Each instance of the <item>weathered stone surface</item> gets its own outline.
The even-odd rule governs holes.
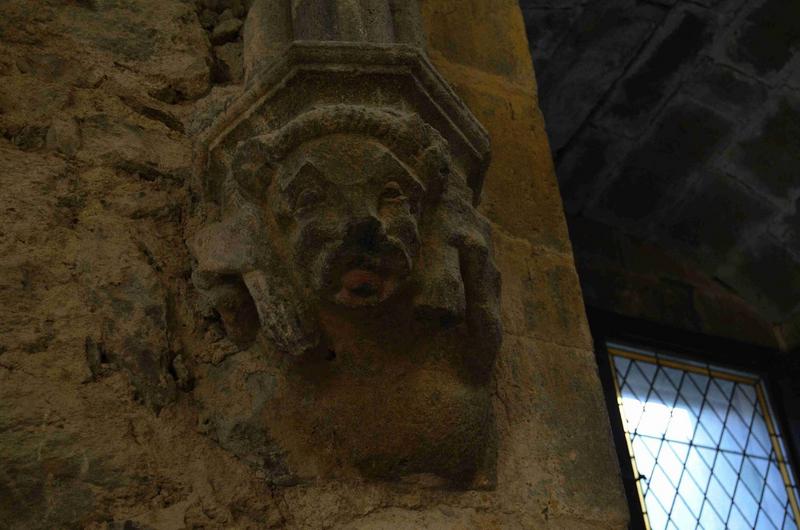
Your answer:
[[[734,69],[707,61],[702,61],[697,66],[692,75],[687,78],[684,87],[684,92],[708,106],[717,109],[722,113],[738,117],[743,123],[747,123],[749,117],[759,112],[767,99],[768,91],[766,85],[759,81],[740,74]]]
[[[73,156],[80,147],[80,130],[74,120],[54,120],[48,130],[46,138],[46,146],[50,149],[58,151],[68,156]]]
[[[184,238],[199,231],[205,202],[192,183],[192,134],[229,106],[241,86],[211,88],[212,51],[208,34],[223,16],[241,17],[247,2],[204,0],[196,6],[180,1],[52,3],[4,2],[0,62],[0,179],[6,192],[0,199],[0,461],[0,520],[11,528],[394,528],[625,528],[627,514],[610,445],[556,185],[530,76],[487,75],[490,59],[475,67],[468,53],[454,66],[430,49],[444,73],[498,140],[485,185],[485,212],[498,245],[493,254],[473,244],[477,264],[490,255],[522,291],[500,308],[515,332],[507,334],[490,384],[470,393],[443,375],[453,365],[398,348],[369,366],[395,366],[395,381],[376,370],[357,374],[361,399],[348,402],[319,380],[295,379],[285,407],[272,407],[261,398],[274,391],[276,361],[232,339],[220,315],[192,286],[193,259]],[[428,475],[392,481],[363,480],[360,473],[337,479],[300,480],[327,475],[310,460],[298,462],[285,450],[315,441],[312,452],[330,456],[345,447],[347,459],[388,447],[397,455],[431,409],[460,410],[468,399],[491,403],[497,446],[496,489],[462,491],[442,487],[442,481]],[[511,27],[517,65],[528,65],[519,13],[508,8],[514,24],[464,17],[465,33],[490,43],[496,28]],[[288,422],[302,413],[319,427],[313,436],[286,444],[287,431],[250,430],[282,416]],[[379,430],[367,443],[348,446],[348,435],[393,416],[402,418],[396,439]],[[385,328],[391,345],[428,334],[394,324]],[[427,437],[474,418],[453,412],[441,425],[427,425]],[[428,468],[438,452],[412,453],[408,467]],[[445,23],[432,2],[428,2],[426,28]],[[399,466],[377,459],[377,475],[392,475]],[[329,424],[330,407],[346,405],[351,411]],[[326,371],[335,363],[324,357],[308,361]],[[368,154],[373,142],[342,143]],[[511,85],[518,91],[511,109],[503,105]],[[474,431],[467,431],[462,446],[474,450]],[[563,293],[555,306],[546,303],[554,290]],[[373,407],[382,400],[387,404],[385,417]],[[476,6],[475,13],[490,12],[490,2]],[[475,216],[468,200],[459,214]],[[348,361],[342,349],[335,352],[341,366]],[[446,460],[437,471],[458,468]]]
[[[588,5],[570,28],[565,41],[551,55],[546,68],[542,68],[539,75],[542,95],[542,110],[547,118],[547,129],[554,151],[560,151],[572,137],[586,118],[598,107],[616,80],[620,78],[643,44],[663,17],[662,10],[651,5],[643,5],[627,0],[615,0],[611,2],[596,2]],[[591,46],[585,46],[585,42],[592,42]]]
[[[572,302],[582,297],[578,280],[571,257],[548,251],[540,247],[535,247],[525,241],[499,233],[495,236],[498,265],[503,274],[503,319],[505,331],[510,334],[525,337],[532,337],[543,341],[552,340],[551,330],[560,330],[562,338],[558,343],[588,350],[592,343],[583,310]]]
[[[397,54],[406,53],[409,67],[426,70],[424,59],[405,48],[359,49],[336,41],[350,39],[349,29],[331,26],[330,43],[309,43],[299,50],[315,59],[294,58],[285,77],[275,76],[272,68],[247,74],[250,84],[201,141],[197,180],[205,185],[196,191],[207,198],[205,226],[188,238],[196,263],[192,281],[220,315],[231,340],[272,360],[263,368],[275,382],[254,392],[265,413],[241,420],[234,431],[226,427],[228,406],[218,409],[217,389],[204,387],[213,433],[223,446],[265,466],[264,448],[273,432],[291,477],[268,479],[301,481],[350,475],[354,469],[369,478],[394,478],[428,472],[456,484],[490,486],[494,473],[494,429],[487,387],[502,333],[499,311],[499,277],[493,262],[490,227],[471,204],[478,201],[483,175],[470,167],[483,165],[489,144],[477,122],[430,72],[430,93],[394,92],[383,69],[371,72],[373,65],[396,69]],[[251,56],[269,55],[271,46],[263,45],[248,32],[258,31],[261,13],[272,1],[257,2],[245,34],[247,65],[261,63]],[[344,71],[360,77],[359,88],[369,90],[331,104],[326,94],[353,92]],[[452,127],[476,153],[468,154],[444,138],[455,138]],[[329,63],[335,72],[296,73],[319,68],[319,62]],[[239,356],[230,358],[234,375],[245,361]],[[444,125],[433,104],[444,111],[453,125]],[[393,76],[401,83],[411,76],[401,70]],[[318,23],[310,13],[295,22]],[[442,124],[438,130],[424,120]],[[262,332],[265,342],[254,343]]]
[[[528,34],[542,94],[542,106],[554,151],[562,195],[571,223],[578,218],[616,227],[622,236],[658,244],[677,261],[693,262],[712,279],[717,267],[726,263],[740,274],[754,274],[756,269],[739,267],[733,260],[755,251],[750,242],[753,233],[768,232],[786,242],[792,255],[800,254],[786,221],[793,215],[798,185],[794,144],[800,58],[797,53],[798,20],[795,3],[765,0],[662,0],[647,2],[616,0],[604,2],[521,0],[522,9],[528,18]],[[790,318],[789,314],[775,315],[774,306],[789,307],[783,302],[769,301],[749,290],[739,292],[764,320]],[[724,207],[701,207],[722,201],[734,212],[733,227],[719,211]],[[759,283],[756,277],[741,277],[736,285]],[[733,304],[729,321],[739,319],[739,305]]]
[[[227,18],[229,19],[222,20],[215,26],[211,35],[211,42],[216,45],[220,45],[237,39],[239,32],[243,25],[241,20],[233,18]]]
[[[231,82],[237,84],[241,83],[244,78],[243,59],[243,49],[241,43],[228,43],[214,48],[214,53],[218,62],[217,65],[220,71],[217,72],[218,80],[224,82]]]
[[[566,212],[570,215],[575,215],[582,211],[587,204],[594,201],[622,159],[628,154],[633,142],[611,135],[604,129],[594,126],[587,126],[575,137],[575,147],[568,150],[558,159],[557,173],[565,176],[560,179],[560,188]]]
[[[770,202],[752,194],[748,189],[734,179],[720,174],[706,174],[698,188],[665,221],[669,226],[668,230],[671,237],[685,245],[684,252],[703,265],[708,272],[713,273],[722,263],[726,255],[733,250],[742,237],[752,237],[748,232],[752,227],[762,225],[775,214],[775,206]],[[716,206],[712,209],[707,206],[711,204]]]
[[[639,223],[674,203],[691,181],[694,172],[703,166],[725,141],[733,130],[733,124],[712,111],[694,103],[688,102],[675,104],[664,112],[659,127],[634,150],[629,153],[623,162],[618,175],[598,199],[598,206],[604,217],[618,220],[625,224]]]
[[[760,74],[774,73],[781,70],[793,56],[800,41],[800,26],[797,21],[800,16],[800,7],[796,3],[777,0],[765,0],[761,2],[751,2],[729,44],[729,52],[735,61],[745,64]]]
[[[505,78],[524,87],[530,87],[533,76],[532,64],[527,59],[527,42],[524,36],[524,23],[516,0],[499,0],[491,4],[478,0],[447,0],[445,1],[420,3],[429,47],[451,62],[476,68]],[[468,19],[479,23],[467,23]]]
[[[600,119],[607,127],[619,130],[631,136],[641,133],[648,125],[654,109],[671,91],[682,71],[689,67],[703,47],[711,42],[710,23],[707,14],[688,9],[678,10],[668,18],[653,40],[648,43],[649,51],[636,61],[605,104]]]
[[[556,182],[546,176],[553,173],[552,159],[548,154],[548,142],[542,129],[530,127],[530,123],[543,124],[541,114],[535,104],[535,91],[522,89],[504,78],[486,75],[478,69],[460,67],[448,61],[434,50],[431,55],[434,63],[448,78],[456,90],[487,129],[493,140],[493,159],[487,171],[486,181],[497,183],[485,189],[479,209],[490,219],[517,237],[528,240],[535,245],[547,246],[558,252],[566,251],[568,238]],[[526,215],[516,215],[524,210]]]
[[[793,95],[781,95],[770,105],[769,112],[735,147],[731,155],[736,165],[728,169],[733,173],[738,173],[777,198],[782,199],[791,196],[794,191],[800,187],[800,180],[797,176],[800,169],[800,98]]]

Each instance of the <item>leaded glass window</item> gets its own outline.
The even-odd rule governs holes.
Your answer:
[[[764,385],[757,375],[728,370],[717,366],[690,362],[671,356],[609,344],[611,366],[632,466],[647,527],[656,530],[710,530],[741,529],[798,530],[798,493],[793,472],[785,457],[787,451],[771,410]]]

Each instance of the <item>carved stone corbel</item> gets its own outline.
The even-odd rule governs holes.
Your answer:
[[[274,386],[253,399],[261,407],[242,416],[240,432],[263,432],[292,474],[347,476],[348,469],[369,477],[390,478],[413,474],[434,474],[464,486],[491,483],[494,428],[488,387],[502,334],[499,312],[500,277],[493,262],[490,225],[476,209],[490,150],[486,132],[429,62],[423,51],[418,6],[407,0],[255,0],[245,27],[246,84],[242,93],[202,136],[197,148],[197,177],[212,215],[188,241],[196,263],[192,280],[218,312],[229,335],[250,357],[264,363]],[[216,438],[242,456],[258,451],[234,437],[217,433]],[[210,383],[200,393],[212,410],[214,390]],[[312,471],[294,463],[316,458]],[[217,426],[231,424],[217,412]],[[228,365],[225,378],[241,372]]]

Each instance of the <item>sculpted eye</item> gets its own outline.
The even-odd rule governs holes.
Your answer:
[[[398,202],[406,199],[407,197],[404,196],[403,191],[401,187],[398,183],[394,181],[389,181],[385,186],[381,194],[381,200],[387,202]]]
[[[295,203],[295,210],[303,210],[314,206],[320,203],[323,198],[323,194],[319,189],[313,188],[307,188],[300,193]]]

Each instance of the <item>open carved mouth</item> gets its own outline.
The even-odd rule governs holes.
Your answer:
[[[365,299],[373,297],[380,294],[383,288],[384,280],[380,275],[372,271],[360,269],[356,269],[346,272],[342,277],[342,288],[352,296]]]
[[[382,303],[394,294],[402,280],[407,277],[410,269],[408,260],[399,248],[387,248],[385,252],[375,253],[349,252],[345,250],[334,259],[328,273],[330,293],[336,303],[351,307],[359,307],[372,306]]]
[[[337,302],[350,306],[364,306],[377,304],[390,296],[394,290],[395,283],[391,276],[385,276],[378,272],[362,268],[355,268],[345,272],[341,277],[340,282],[341,287],[335,296]]]

